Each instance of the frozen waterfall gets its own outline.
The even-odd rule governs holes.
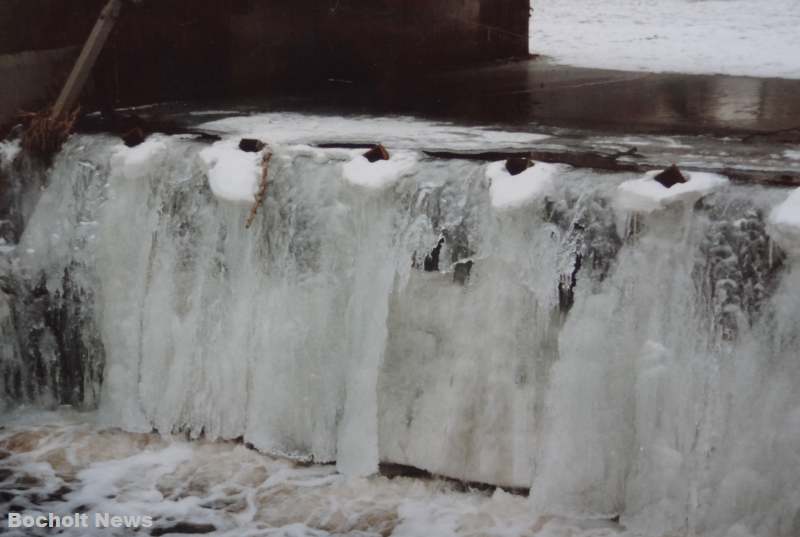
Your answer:
[[[200,154],[209,147],[185,137],[156,136],[141,155],[106,136],[74,136],[46,176],[18,165],[5,171],[16,186],[12,212],[27,222],[15,245],[3,246],[0,269],[0,395],[6,408],[25,403],[97,408],[104,423],[133,431],[185,432],[192,437],[242,439],[262,451],[320,462],[333,462],[346,475],[370,475],[384,462],[413,466],[458,479],[531,490],[531,508],[546,513],[609,518],[619,514],[626,525],[647,536],[796,537],[800,530],[800,258],[771,241],[767,215],[791,194],[787,189],[721,184],[712,191],[637,213],[617,203],[621,184],[638,177],[553,166],[519,180],[543,182],[504,186],[502,203],[492,196],[499,169],[478,160],[429,158],[415,149],[411,126],[406,141],[388,147],[403,163],[370,183],[370,165],[352,165],[360,150],[312,148],[305,139],[273,138],[267,198],[250,230],[244,228],[250,204],[216,197],[209,184],[209,163]],[[439,144],[511,147],[526,140],[491,132],[449,142],[444,133]]]

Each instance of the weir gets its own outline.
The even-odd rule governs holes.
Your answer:
[[[501,162],[428,158],[422,150],[491,152],[527,148],[542,136],[433,125],[413,120],[350,119],[273,114],[206,124],[224,136],[212,146],[184,136],[155,136],[133,149],[108,136],[74,136],[48,172],[3,164],[11,185],[3,202],[20,225],[3,248],[0,303],[2,400],[7,410],[22,404],[96,409],[102,423],[130,431],[184,433],[193,438],[242,439],[262,451],[314,462],[334,462],[346,476],[370,475],[383,463],[411,466],[454,479],[530,489],[532,510],[605,519],[622,515],[627,526],[649,536],[682,535],[791,537],[800,532],[798,447],[800,443],[800,279],[796,238],[769,217],[792,190],[731,183],[717,176],[696,176],[708,186],[654,205],[636,195],[638,174],[602,172],[538,162],[521,183],[510,182]],[[245,226],[251,205],[217,189],[215,174],[246,177],[236,146],[243,135],[265,138],[271,148],[268,196],[249,230]],[[326,134],[339,131],[351,142],[381,136],[392,157],[371,165],[359,158],[363,150],[312,146]]]

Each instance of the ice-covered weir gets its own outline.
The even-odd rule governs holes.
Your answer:
[[[180,137],[157,137],[132,150],[107,137],[75,137],[58,158],[35,206],[20,186],[14,213],[28,221],[16,247],[4,246],[0,316],[3,401],[8,408],[24,402],[97,407],[104,423],[133,431],[187,432],[192,437],[243,439],[265,452],[335,464],[346,476],[370,475],[381,461],[416,466],[447,477],[530,489],[533,513],[592,518],[622,517],[619,531],[638,536],[795,537],[800,534],[800,247],[794,192],[730,184],[721,177],[697,174],[671,195],[646,175],[604,174],[541,163],[515,177],[497,163],[426,158],[419,147],[483,150],[531,145],[536,136],[437,126],[402,120],[321,118],[273,115],[216,123],[227,137],[211,147]],[[249,231],[244,225],[258,181],[257,161],[236,153],[234,145],[244,133],[272,142],[268,197]],[[315,148],[311,141],[380,139],[394,155],[390,161],[370,164],[356,150]],[[33,180],[16,164],[15,185]]]

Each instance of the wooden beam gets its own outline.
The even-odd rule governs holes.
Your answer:
[[[102,11],[73,68],[67,80],[51,113],[51,118],[56,119],[67,113],[71,112],[76,106],[85,84],[111,32],[120,13],[123,0],[109,0]]]
[[[439,159],[459,159],[489,162],[511,158],[526,157],[536,161],[567,164],[576,168],[594,169],[616,172],[627,172],[642,173],[655,170],[662,170],[672,164],[670,157],[658,156],[648,156],[642,153],[638,153],[622,152],[611,153],[584,149],[565,149],[558,150],[525,150],[480,152],[438,151],[422,150],[426,156]],[[800,172],[791,169],[783,170],[775,170],[739,167],[727,167],[710,164],[698,164],[690,166],[681,166],[687,171],[695,171],[721,174],[726,176],[734,182],[754,184],[776,187],[800,187]],[[336,144],[319,144],[320,147],[336,147]]]

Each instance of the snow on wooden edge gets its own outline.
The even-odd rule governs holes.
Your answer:
[[[620,210],[634,212],[647,213],[662,209],[673,203],[679,202],[689,205],[714,191],[727,185],[729,181],[726,177],[712,173],[698,172],[690,172],[686,174],[688,181],[684,183],[680,183],[668,188],[664,186],[654,179],[661,171],[652,171],[646,173],[644,177],[623,182],[617,189],[615,204]]]
[[[492,206],[496,209],[503,210],[516,208],[528,205],[543,198],[554,190],[554,177],[560,169],[560,165],[538,162],[518,175],[513,176],[507,171],[505,160],[488,164],[486,171],[486,177],[491,181],[490,192]]]

